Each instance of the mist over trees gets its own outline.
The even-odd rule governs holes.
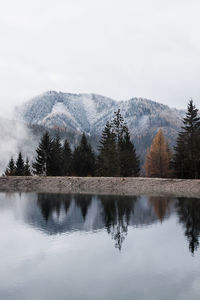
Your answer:
[[[20,152],[15,162],[12,156],[4,173],[5,176],[29,176],[32,174],[42,176],[96,176],[115,177],[119,176],[124,177],[136,177],[140,175],[140,159],[136,152],[135,145],[130,139],[130,135],[129,130],[119,110],[114,113],[113,119],[109,122],[107,122],[101,136],[97,153],[93,150],[84,132],[79,143],[73,150],[70,143],[66,138],[63,142],[58,133],[53,139],[47,131],[43,135],[36,150],[35,160],[31,165],[28,159],[24,160],[22,153]],[[171,177],[187,179],[200,179],[200,118],[197,109],[192,100],[190,100],[185,117],[183,120],[183,125],[180,129],[174,149],[170,149],[169,144],[164,135],[161,127],[155,136],[151,145],[147,150],[144,168],[147,177],[167,178]]]
[[[30,164],[28,158],[26,158],[26,162],[25,163],[21,152],[19,152],[18,157],[16,161],[16,163],[13,158],[12,156],[5,171],[3,175],[6,176],[31,176],[31,169]]]
[[[55,138],[51,138],[49,133],[45,132],[42,137],[36,150],[35,160],[32,165],[32,172],[34,175],[45,176],[125,176],[139,176],[140,168],[140,162],[136,152],[134,144],[131,141],[129,131],[119,110],[115,114],[112,121],[107,123],[102,133],[98,155],[94,152],[85,134],[83,133],[78,146],[72,151],[69,141],[65,140],[63,144],[58,133]],[[25,164],[21,151],[16,162],[15,163],[12,157],[4,174],[5,176],[27,176],[31,175],[31,169],[28,159]]]

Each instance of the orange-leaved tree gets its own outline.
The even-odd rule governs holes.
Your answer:
[[[156,135],[153,140],[152,144],[148,150],[147,149],[147,153],[145,163],[145,172],[147,177],[153,177],[162,178],[171,177],[172,175],[170,168],[170,162],[172,155],[171,151],[167,142],[163,134],[162,128],[161,130],[160,128],[158,132]]]

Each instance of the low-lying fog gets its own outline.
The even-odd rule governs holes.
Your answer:
[[[37,142],[33,136],[30,129],[28,128],[26,124],[17,120],[14,113],[12,113],[4,117],[0,116],[0,141],[1,139],[0,146],[0,176],[3,173],[12,155],[15,160],[17,158],[19,151],[21,151],[25,160],[27,156],[31,160],[33,159],[35,154],[35,150],[37,146]]]

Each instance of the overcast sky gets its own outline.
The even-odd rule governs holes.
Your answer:
[[[181,108],[185,108],[189,99],[193,98],[196,104],[200,107],[200,16],[200,0],[40,0],[1,0],[0,19],[0,113],[2,114],[13,106],[45,91],[50,90],[78,93],[97,93],[117,99],[128,99],[132,97],[143,97]]]

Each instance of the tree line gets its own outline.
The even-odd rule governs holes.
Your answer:
[[[9,176],[28,176],[32,175],[55,176],[100,176],[113,177],[117,176],[126,177],[136,177],[140,175],[140,161],[133,142],[131,142],[129,130],[119,110],[118,110],[111,121],[106,123],[99,142],[98,155],[94,152],[84,133],[78,146],[76,146],[73,152],[67,139],[62,143],[58,134],[53,140],[47,132],[43,135],[36,151],[36,157],[31,167],[28,158],[25,163],[20,151],[16,163],[12,157],[5,171],[4,175]],[[147,152],[144,167],[146,177],[169,178],[196,179],[200,179],[200,121],[199,112],[191,99],[188,104],[186,115],[183,120],[183,124],[178,135],[175,148],[171,149],[161,129],[160,128]]]
[[[47,130],[42,137],[36,150],[36,156],[31,168],[30,164],[27,158],[25,163],[21,153],[21,151],[16,162],[11,158],[5,171],[4,175],[9,176],[29,176],[33,174],[41,176],[121,176],[126,177],[135,176],[139,176],[140,172],[140,161],[136,153],[135,145],[130,141],[130,134],[127,126],[119,110],[118,110],[111,121],[112,122],[107,122],[102,134],[99,144],[98,156],[93,150],[88,142],[86,135],[83,133],[79,144],[73,152],[67,139],[63,142],[63,145],[58,133],[55,138],[52,139]]]

